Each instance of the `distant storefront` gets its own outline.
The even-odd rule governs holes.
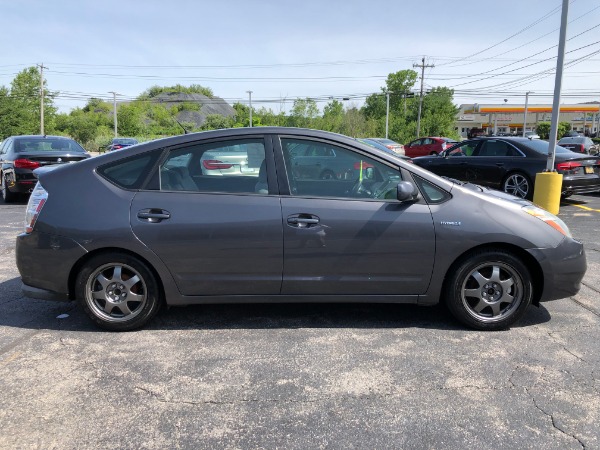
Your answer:
[[[491,134],[518,135],[522,134],[524,125],[526,131],[534,131],[538,122],[550,122],[552,113],[552,105],[538,105],[534,104],[528,105],[526,124],[524,124],[525,114],[525,105],[493,104],[462,104],[457,115],[455,126],[460,135],[466,138],[474,131],[483,129],[483,134]],[[590,104],[560,105],[559,122],[569,122],[573,130],[589,136],[598,135],[600,128],[600,103]]]

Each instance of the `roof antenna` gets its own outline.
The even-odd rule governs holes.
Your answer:
[[[174,119],[180,127],[184,130],[184,134],[189,134],[189,132],[175,117]]]

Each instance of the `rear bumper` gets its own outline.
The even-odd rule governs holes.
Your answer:
[[[69,278],[72,268],[79,259],[87,253],[79,244],[72,240],[61,236],[48,234],[35,231],[30,234],[23,233],[17,236],[16,245],[16,263],[24,285],[23,294],[34,298],[61,297],[69,297]],[[45,294],[41,291],[46,291],[53,294]]]
[[[44,289],[38,288],[31,286],[22,283],[21,290],[23,294],[27,297],[37,299],[56,301],[70,301],[70,300],[67,294],[63,294]]]
[[[583,244],[571,238],[565,238],[558,247],[550,249],[529,249],[528,251],[539,263],[543,272],[544,285],[539,302],[561,299],[572,296],[578,293],[581,288],[581,282],[587,269],[587,264]]]
[[[575,176],[563,177],[563,181],[561,191],[562,194],[580,194],[591,193],[600,191],[600,175],[588,175],[590,176],[573,177]]]

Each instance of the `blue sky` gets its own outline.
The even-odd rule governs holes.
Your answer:
[[[367,94],[379,92],[388,73],[411,68],[423,57],[436,67],[426,70],[426,86],[456,86],[455,103],[500,103],[506,98],[511,103],[523,102],[524,91],[534,91],[531,103],[551,103],[555,69],[560,18],[561,0],[507,0],[500,2],[425,0],[421,2],[391,1],[287,1],[267,2],[215,1],[60,1],[0,0],[0,24],[3,34],[0,56],[0,85],[8,86],[16,73],[26,67],[44,62],[48,88],[61,93],[55,102],[62,112],[83,105],[90,96],[111,99],[110,91],[117,91],[125,99],[133,98],[152,85],[201,84],[229,102],[247,101],[251,89],[254,107],[266,106],[277,112],[295,98],[318,98],[322,107],[329,98],[350,98],[347,103],[360,105]],[[563,103],[600,100],[600,16],[599,0],[575,0],[570,3],[567,53],[566,57],[573,65],[566,68],[563,84]]]

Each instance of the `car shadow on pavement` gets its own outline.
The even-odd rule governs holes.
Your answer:
[[[192,305],[184,307],[162,308],[157,315],[144,329],[151,330],[181,330],[190,329],[203,330],[236,329],[354,328],[361,329],[416,328],[448,330],[467,330],[454,319],[443,305],[437,305],[429,307],[405,304],[327,303],[316,303],[245,304]],[[56,302],[30,299],[23,296],[20,291],[20,278],[14,278],[0,284],[0,292],[6,293],[5,300],[0,300],[0,327],[98,332],[99,330],[83,312],[76,302]],[[547,309],[542,306],[529,308],[524,318],[516,324],[515,328],[545,323],[551,318]]]

